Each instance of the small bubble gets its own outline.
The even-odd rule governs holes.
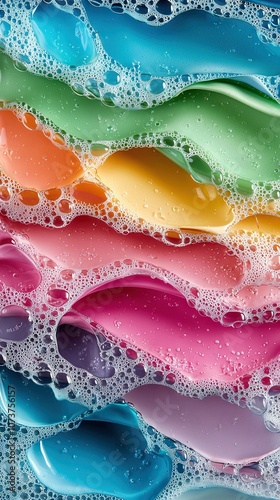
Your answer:
[[[90,78],[86,81],[85,86],[86,90],[90,93],[95,97],[99,97],[100,95],[100,93],[98,89],[98,85],[97,81],[92,78]]]
[[[238,326],[245,321],[246,318],[244,313],[237,311],[230,311],[223,315],[222,320],[222,324],[225,326]]]
[[[22,121],[25,127],[30,130],[36,130],[38,126],[38,123],[36,117],[32,114],[28,112],[27,112],[23,114]]]
[[[48,291],[47,295],[47,299],[48,303],[52,306],[58,307],[63,305],[68,301],[69,297],[69,295],[67,291],[62,289],[50,288]]]
[[[166,383],[169,385],[174,385],[174,384],[176,381],[176,375],[172,373],[169,373],[166,377]]]
[[[111,92],[108,92],[103,95],[103,100],[104,104],[110,107],[114,107],[116,104],[116,96],[115,94]],[[108,126],[107,129],[109,128]]]
[[[167,232],[166,230],[165,237],[166,241],[175,245],[178,245],[182,243],[182,235],[176,231],[174,231],[168,230]]]
[[[260,481],[262,477],[262,473],[259,467],[257,465],[255,466],[245,466],[240,469],[239,470],[239,474],[243,482],[244,482],[252,484],[256,484]]]
[[[10,33],[11,27],[11,26],[8,22],[4,21],[1,21],[0,24],[0,35],[2,35],[4,37],[8,37]]]
[[[277,424],[277,423],[271,420],[264,420],[265,426],[269,432],[277,433],[280,432],[280,423]]]
[[[43,385],[47,385],[52,383],[53,381],[51,372],[48,370],[41,370],[43,371],[39,371],[35,377],[34,375],[34,380],[38,383]]]
[[[214,183],[217,185],[221,185],[223,182],[223,174],[219,171],[214,171],[212,174],[212,178]]]
[[[62,389],[69,386],[71,384],[71,380],[70,376],[65,373],[61,372],[55,375],[54,382],[55,386],[59,389]]]
[[[156,9],[160,14],[165,15],[171,15],[173,11],[173,7],[171,2],[167,0],[159,0],[156,5]]]
[[[164,80],[158,79],[152,79],[149,84],[149,89],[151,93],[156,95],[159,94],[163,93],[166,87]]]
[[[274,190],[271,194],[272,198],[275,199],[279,199],[280,197],[280,191],[278,190]]]
[[[105,145],[103,144],[93,143],[90,148],[90,152],[92,156],[97,157],[103,156],[105,154],[109,151],[109,148]]]
[[[181,77],[183,82],[188,83],[190,83],[191,80],[190,75],[184,74],[186,75],[182,75],[182,77]]]
[[[280,268],[280,255],[277,255],[275,256],[270,260],[268,265],[270,269],[275,270],[279,270]]]
[[[131,350],[130,348],[126,350],[126,355],[129,359],[134,360],[136,360],[138,356],[136,351],[132,349]]]
[[[25,65],[21,62],[17,61],[16,60],[13,64],[16,70],[17,70],[21,72],[25,72],[27,69]]]
[[[111,6],[111,10],[116,13],[120,14],[123,13],[123,7],[121,3],[112,3]]]
[[[270,378],[271,377],[266,376],[261,379],[261,382],[264,386],[268,386],[272,384],[272,382]]]
[[[6,357],[4,353],[0,352],[0,366],[1,366],[5,365],[6,361]]]
[[[0,186],[0,200],[5,201],[3,202],[9,201],[11,196],[8,188],[4,186]]]
[[[72,89],[74,93],[80,96],[83,96],[84,94],[84,88],[83,86],[79,84],[74,82],[72,85]]]
[[[63,220],[60,216],[55,216],[57,217],[54,217],[53,221],[53,225],[56,227],[60,227],[64,225],[64,221]]]
[[[163,138],[163,142],[165,145],[171,147],[169,146],[174,146],[174,138],[170,137],[171,136],[167,136]]]
[[[259,415],[263,414],[266,410],[267,406],[266,398],[262,396],[256,396],[251,399],[250,399],[248,403],[248,407],[252,412],[253,413]]]
[[[58,207],[61,213],[71,213],[72,207],[72,205],[70,201],[65,199],[61,199],[58,204]]]
[[[110,85],[114,86],[119,84],[121,80],[120,74],[114,71],[107,71],[104,75],[104,79],[105,83],[106,83]]]
[[[145,377],[147,373],[146,370],[146,369],[143,363],[138,363],[133,369],[134,372],[137,377],[140,378],[140,379]]]
[[[252,182],[251,182],[248,180],[243,179],[239,178],[236,182],[236,188],[239,193],[240,194],[244,196],[250,196],[254,194],[254,188]]]
[[[178,463],[176,467],[177,471],[180,473],[184,473],[185,471],[185,467],[182,463]]]
[[[66,281],[72,281],[73,278],[75,273],[74,270],[70,269],[66,269],[62,271],[61,272],[60,274],[62,279]]]
[[[268,392],[269,396],[276,396],[280,395],[280,385],[275,385],[270,388]]]

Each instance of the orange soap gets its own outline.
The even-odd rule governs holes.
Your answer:
[[[46,190],[69,185],[83,174],[83,170],[79,158],[71,151],[63,145],[58,142],[54,143],[44,135],[43,131],[38,128],[38,124],[36,118],[30,113],[24,113],[22,122],[12,110],[5,109],[0,111],[0,166],[7,176],[19,183],[21,186],[38,190]]]
[[[261,234],[265,234],[275,236],[279,236],[280,232],[280,218],[275,216],[260,214],[256,214],[247,218],[242,220],[233,226],[232,227],[230,232],[233,233],[237,231],[254,232]]]
[[[71,190],[72,195],[77,201],[92,205],[99,204],[105,202],[107,198],[105,191],[101,187],[94,183],[88,181],[84,181],[74,186]]]

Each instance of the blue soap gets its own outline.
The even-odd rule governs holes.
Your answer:
[[[219,17],[200,10],[191,10],[181,14],[166,24],[159,26],[152,26],[138,20],[127,14],[118,15],[103,7],[96,8],[87,1],[83,0],[89,20],[93,28],[97,32],[106,51],[112,58],[127,68],[138,66],[143,73],[159,77],[164,77],[189,74],[203,74],[214,73],[218,76],[222,74],[260,74],[269,76],[280,73],[280,47],[272,44],[264,43],[260,40],[254,27],[248,23],[240,20]]]
[[[97,53],[94,41],[91,34],[85,24],[70,11],[64,10],[55,5],[42,2],[34,10],[32,16],[32,24],[35,35],[40,46],[44,49],[59,62],[73,67],[85,65],[90,63],[97,57]]]
[[[101,493],[107,495],[113,495],[124,500],[154,500],[171,479],[171,458],[163,451],[151,451],[148,447],[147,442],[139,428],[135,411],[128,404],[110,404],[105,408],[94,413],[90,420],[84,420],[78,428],[66,433],[61,433],[41,441],[30,447],[28,451],[28,459],[36,475],[43,484],[60,493],[66,494]]]
[[[57,399],[51,387],[44,385],[39,385],[17,372],[14,372],[6,368],[1,368],[0,373],[0,410],[7,414],[10,401],[9,396],[9,387],[14,388],[16,396],[15,406],[16,412],[15,421],[19,424],[31,427],[47,426],[62,422],[67,421],[83,413],[87,409],[84,406],[64,399]]]

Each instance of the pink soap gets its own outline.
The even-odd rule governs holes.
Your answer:
[[[37,288],[41,281],[41,275],[32,260],[14,245],[8,243],[0,246],[0,280],[9,286],[20,292],[29,292]]]
[[[280,434],[268,432],[264,424],[262,415],[253,414],[250,410],[225,401],[216,396],[199,399],[190,398],[179,394],[172,389],[164,386],[154,385],[144,385],[133,390],[125,396],[126,401],[134,404],[137,409],[148,423],[159,430],[164,434],[185,444],[210,460],[226,463],[249,463],[258,460],[280,448]]]
[[[242,309],[251,308],[257,308],[266,306],[271,304],[280,302],[280,288],[274,285],[261,285],[257,286],[253,285],[242,287],[238,293],[231,296],[227,299],[227,303],[234,307]]]
[[[244,275],[244,265],[239,258],[231,254],[225,246],[215,243],[200,243],[178,248],[166,245],[148,236],[133,233],[125,236],[117,232],[101,221],[84,216],[77,218],[65,228],[49,229],[34,225],[25,225],[9,221],[9,226],[18,231],[26,234],[39,253],[46,255],[58,264],[66,268],[90,269],[98,267],[124,259],[134,259],[139,262],[145,262],[168,271],[189,282],[206,289],[223,290],[237,285],[242,282]]]
[[[141,276],[134,276],[121,282],[117,280],[103,286],[82,298],[71,308],[99,324],[118,339],[124,340],[152,354],[164,363],[169,365],[190,379],[199,380],[216,379],[226,381],[234,380],[264,365],[279,355],[279,327],[278,323],[244,325],[243,327],[224,326],[208,317],[202,316],[193,308],[189,306],[183,296],[178,295],[178,291],[163,283],[159,280]]]

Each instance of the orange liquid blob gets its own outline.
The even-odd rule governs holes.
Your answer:
[[[266,234],[274,236],[279,236],[280,232],[280,218],[275,216],[260,214],[256,214],[253,216],[248,217],[234,225],[231,229],[230,233],[234,233],[238,231],[250,232],[251,233],[255,232],[261,234]]]
[[[55,144],[45,136],[43,132],[37,128],[37,122],[35,117],[29,113],[25,113],[23,117],[23,122],[10,110],[0,110],[0,166],[7,175],[24,187],[40,190],[46,190],[60,187],[68,185],[78,179],[84,173],[79,159],[73,152],[61,145],[61,139]]]
[[[0,186],[0,200],[3,201],[8,201],[10,198],[10,194],[8,188],[4,186]]]
[[[53,189],[49,190],[46,190],[44,194],[47,199],[51,201],[54,201],[58,199],[61,195],[61,190],[59,189]]]
[[[36,130],[38,126],[38,123],[36,117],[30,113],[26,112],[27,113],[24,113],[22,121],[26,128],[30,129],[31,130]]]
[[[38,204],[40,200],[38,195],[35,191],[27,190],[23,190],[19,195],[19,200],[25,205],[30,206],[34,206]]]
[[[71,202],[69,200],[63,199],[59,201],[58,207],[61,213],[71,213]]]
[[[88,181],[80,183],[73,187],[72,191],[72,195],[77,201],[82,202],[93,205],[98,204],[105,202],[107,198],[104,190],[100,186]]]

